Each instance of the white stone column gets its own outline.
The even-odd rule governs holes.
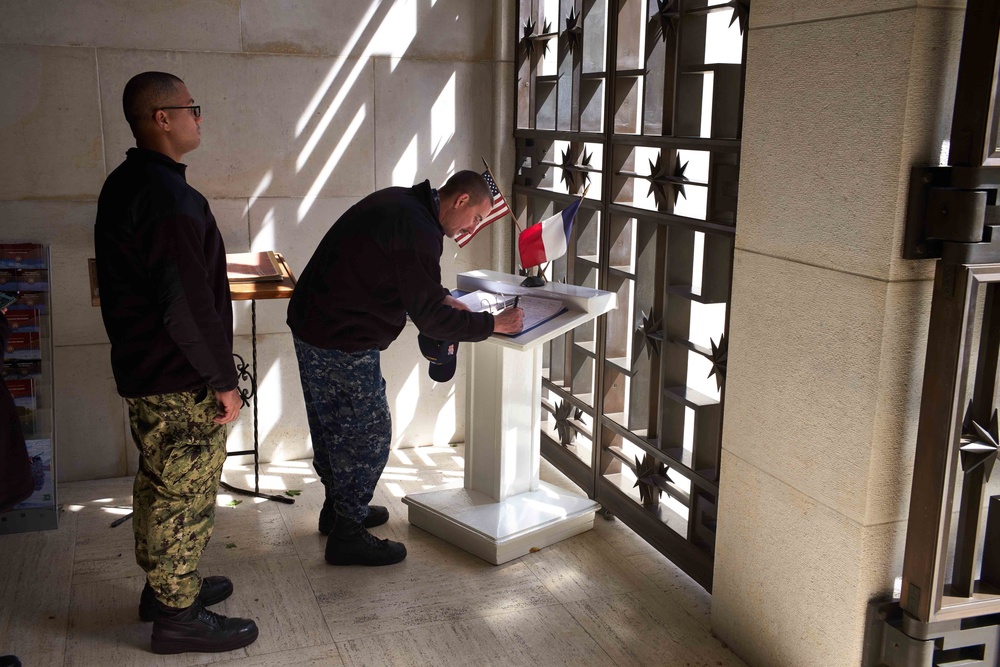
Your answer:
[[[901,567],[934,263],[901,260],[909,171],[913,164],[936,164],[946,158],[964,2],[755,0],[751,9],[723,451],[712,617],[714,632],[751,665],[767,667],[852,666],[860,664],[867,601],[891,595]]]
[[[493,42],[494,64],[494,106],[493,161],[491,165],[495,178],[509,205],[513,207],[512,182],[515,156],[514,127],[515,73],[515,36],[517,28],[514,24],[516,11],[515,0],[494,0]],[[504,272],[510,271],[511,254],[510,231],[513,225],[509,217],[492,225],[493,270]]]

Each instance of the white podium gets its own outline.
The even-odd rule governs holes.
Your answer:
[[[465,345],[461,348],[468,357],[467,372],[466,452],[464,489],[442,489],[406,495],[409,522],[494,564],[498,565],[592,528],[597,502],[539,481],[542,353],[542,344],[617,307],[614,293],[558,283],[536,288],[521,288],[522,277],[482,270],[458,274],[458,289],[470,292],[480,289],[507,295],[524,295],[558,299],[568,310],[518,337],[495,335],[485,341]]]

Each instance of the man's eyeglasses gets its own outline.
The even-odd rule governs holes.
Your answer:
[[[199,119],[201,116],[201,110],[200,105],[196,105],[192,106],[171,106],[158,108],[157,110],[172,110],[170,109],[182,110],[184,109],[191,110],[194,117]]]

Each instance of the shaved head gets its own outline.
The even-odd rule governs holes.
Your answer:
[[[178,85],[184,82],[178,77],[169,73],[159,72],[144,72],[132,77],[126,85],[123,94],[123,108],[125,116],[134,136],[138,137],[138,133],[143,122],[150,121],[158,108],[170,105],[170,100],[178,92]]]
[[[475,204],[485,201],[492,203],[492,196],[491,189],[482,175],[471,170],[464,170],[456,173],[438,190],[439,196],[444,199],[461,194],[468,194]]]

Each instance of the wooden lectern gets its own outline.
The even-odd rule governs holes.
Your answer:
[[[592,528],[597,502],[539,481],[542,355],[542,344],[617,307],[615,293],[557,283],[534,288],[520,287],[523,277],[483,270],[459,274],[457,288],[467,292],[480,290],[512,296],[521,295],[558,299],[568,310],[516,337],[494,334],[490,339],[461,347],[468,351],[465,488],[435,490],[406,495],[409,522],[494,564],[498,565]]]

